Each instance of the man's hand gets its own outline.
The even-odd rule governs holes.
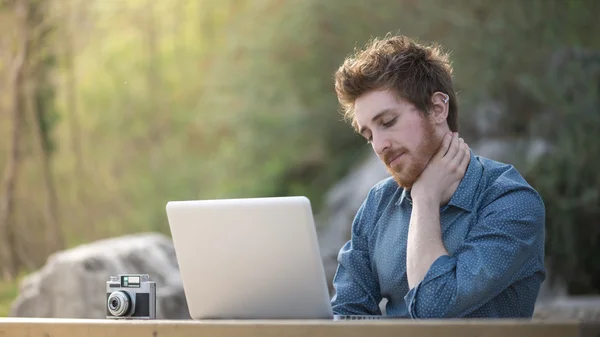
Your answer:
[[[469,148],[456,133],[447,133],[444,138],[440,147],[413,186],[411,193],[413,204],[408,234],[407,249],[407,278],[410,289],[414,288],[424,277],[432,264],[436,259],[448,253],[442,241],[440,222],[440,206],[447,203],[458,186],[466,171],[470,157]]]
[[[470,158],[469,148],[462,138],[458,138],[458,133],[453,133],[449,132],[444,137],[441,146],[431,159],[423,172],[414,184],[411,191],[411,198],[414,200],[425,200],[440,205],[446,204],[450,199],[464,175],[468,166]]]

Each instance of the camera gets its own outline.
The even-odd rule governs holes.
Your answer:
[[[112,319],[156,319],[156,283],[152,282],[147,274],[120,274],[116,276],[111,276],[109,281],[107,281],[106,308],[107,318]]]

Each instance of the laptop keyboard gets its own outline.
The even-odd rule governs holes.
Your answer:
[[[374,315],[338,315],[334,317],[337,320],[376,320],[383,319],[386,317]]]

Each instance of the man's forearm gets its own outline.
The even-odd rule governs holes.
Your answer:
[[[407,275],[409,288],[413,288],[422,280],[432,264],[438,257],[449,254],[443,244],[441,233],[440,218],[439,201],[432,199],[427,199],[413,199],[413,206],[409,228],[407,246]]]

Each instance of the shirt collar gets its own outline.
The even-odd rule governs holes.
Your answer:
[[[473,203],[475,199],[475,195],[483,170],[483,166],[475,156],[470,148],[469,150],[470,154],[470,161],[466,172],[463,178],[459,184],[455,192],[448,203],[449,205],[461,208],[467,211],[471,211],[473,207]]]
[[[412,200],[410,195],[410,191],[403,188],[402,187],[402,192],[400,196],[398,201],[397,201],[396,205],[399,205],[403,203],[404,201],[405,200],[411,204],[412,204]]]
[[[450,205],[461,208],[467,211],[472,211],[474,197],[483,169],[482,165],[476,158],[471,149],[470,150],[470,161],[465,175],[459,184],[455,192],[447,204]],[[412,205],[412,201],[409,190],[402,189],[402,192],[396,204],[398,205],[402,204],[405,200]]]

